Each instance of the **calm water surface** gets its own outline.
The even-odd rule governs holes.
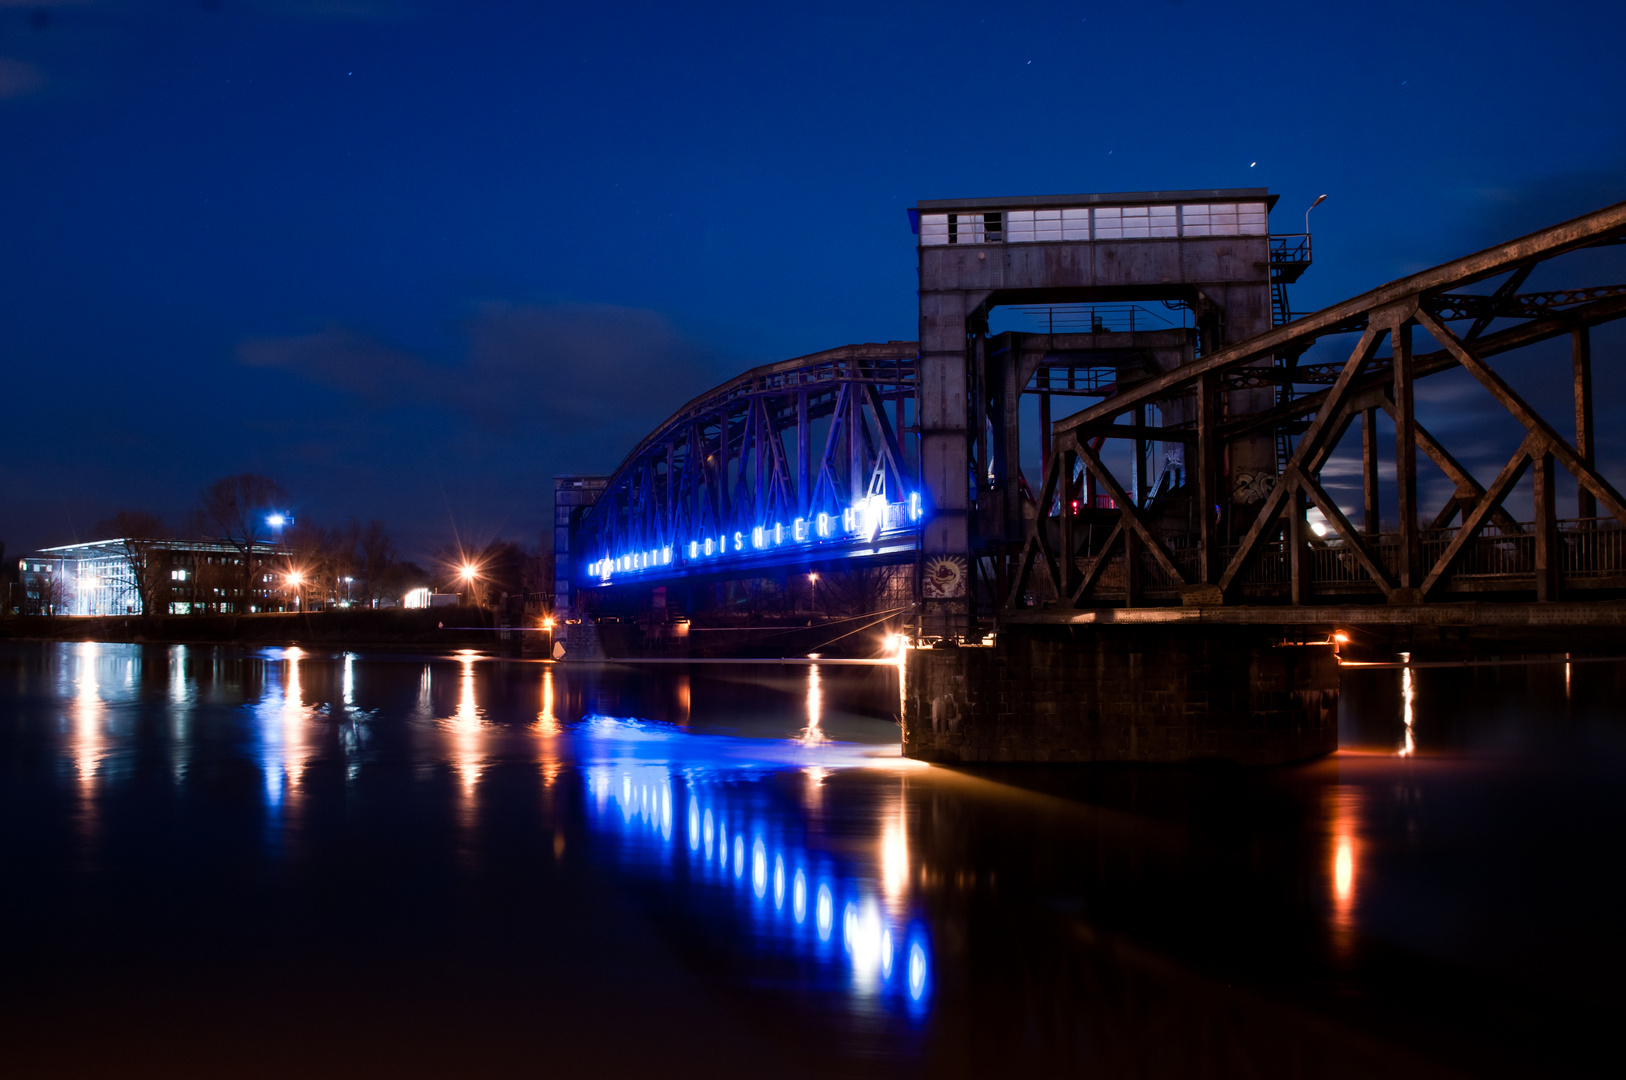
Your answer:
[[[1622,839],[1626,834],[1626,669],[1616,664],[1346,673],[1340,754],[1291,768],[933,769],[898,756],[896,668],[755,666],[659,667],[549,665],[497,657],[103,644],[0,644],[0,913],[5,927],[3,1075],[985,1075],[1194,1076],[1619,1075],[1616,1035],[1625,1020]]]

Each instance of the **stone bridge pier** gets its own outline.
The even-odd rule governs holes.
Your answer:
[[[1304,628],[1261,625],[1224,627],[1155,624],[1079,626],[1017,625],[1001,631],[993,645],[921,648],[909,651],[905,667],[903,751],[906,756],[941,763],[1046,762],[1123,762],[1166,763],[1219,760],[1255,765],[1293,762],[1336,750],[1339,673],[1334,644],[1286,644],[1305,640]]]

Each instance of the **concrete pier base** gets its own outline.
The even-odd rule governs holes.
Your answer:
[[[1339,671],[1331,645],[1282,645],[1286,632],[1282,627],[1147,625],[1139,626],[1017,626],[1001,631],[994,646],[911,650],[904,679],[904,755],[935,762],[1180,762],[1214,759],[1249,764],[1272,764],[1312,758],[1336,750]]]

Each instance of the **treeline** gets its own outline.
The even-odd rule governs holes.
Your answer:
[[[174,584],[177,564],[161,541],[226,544],[235,550],[235,557],[196,561],[186,610],[219,612],[338,606],[398,606],[415,589],[460,593],[466,603],[551,604],[552,552],[497,540],[473,550],[451,541],[435,549],[427,567],[403,557],[384,522],[347,520],[325,525],[302,515],[291,519],[289,493],[272,478],[245,473],[219,479],[200,490],[196,507],[174,526],[148,510],[123,509],[95,524],[91,541],[118,541],[124,576],[139,598],[139,611],[164,614],[181,594]],[[36,606],[42,614],[61,609],[36,581]]]

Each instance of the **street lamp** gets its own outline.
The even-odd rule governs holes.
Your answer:
[[[1321,204],[1328,197],[1327,194],[1322,194],[1316,199],[1306,211],[1305,216],[1305,235],[1308,238],[1310,232],[1308,223],[1309,219],[1310,211]]]
[[[296,610],[302,610],[300,591],[304,581],[304,575],[298,571],[290,571],[286,576],[286,583],[294,590],[295,596]]]

